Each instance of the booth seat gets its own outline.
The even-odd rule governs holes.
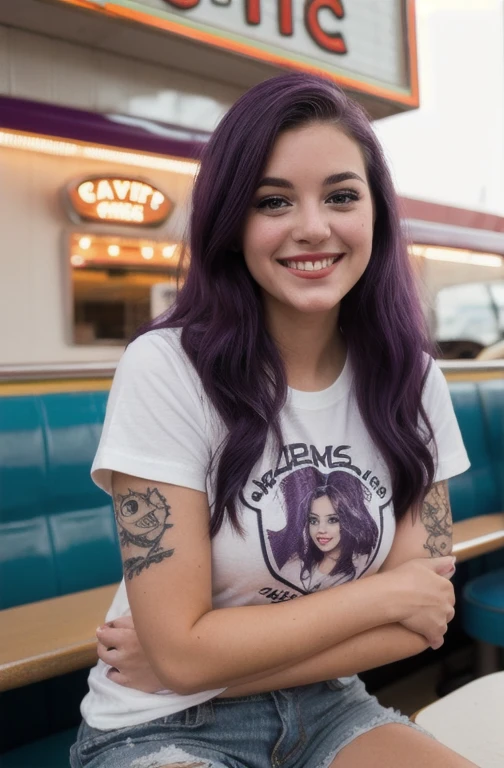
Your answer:
[[[454,521],[458,521],[495,512],[504,511],[504,379],[491,379],[478,382],[451,382],[449,388],[455,411],[471,463],[471,469],[449,481],[450,497]]]
[[[2,609],[116,582],[121,576],[119,547],[110,499],[90,482],[89,470],[97,445],[104,416],[107,394],[106,390],[0,397],[0,573]],[[455,521],[504,510],[504,380],[486,380],[477,382],[452,382],[450,388],[455,409],[472,464],[467,473],[450,481],[450,493]],[[68,766],[68,744],[75,732],[65,730],[5,752],[0,759],[3,768],[23,766]],[[27,701],[23,714],[25,724],[38,716],[38,709]],[[502,553],[496,553],[499,562],[504,563]],[[22,695],[24,689],[8,692]]]
[[[69,392],[54,394],[0,398],[0,583],[8,587],[1,590],[0,609],[112,583],[121,579],[121,564],[115,523],[110,498],[91,482],[89,471],[102,428],[108,391],[92,392]]]
[[[0,397],[0,607],[4,609],[118,582],[123,574],[111,499],[91,482],[89,471],[101,432],[108,392],[99,391]],[[3,693],[3,746],[23,745],[0,755],[2,768],[68,767],[69,744],[74,740],[76,728],[66,728],[78,720],[77,692],[86,689],[82,673],[65,676]]]

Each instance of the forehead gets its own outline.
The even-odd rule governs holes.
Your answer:
[[[333,506],[328,496],[323,496],[313,500],[311,508],[312,512],[318,515],[331,515],[335,513]]]
[[[285,131],[278,136],[267,162],[264,176],[277,176],[295,181],[295,177],[306,178],[308,171],[310,176],[321,175],[323,179],[329,174],[347,171],[353,171],[366,178],[366,167],[363,154],[359,144],[336,125],[331,123],[314,123]]]

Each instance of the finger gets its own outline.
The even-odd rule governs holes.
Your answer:
[[[111,680],[119,685],[128,686],[128,681],[127,677],[122,674],[117,668],[111,668],[107,673],[107,677]]]
[[[134,630],[134,625],[133,620],[131,615],[125,615],[127,616],[122,616],[115,619],[111,621],[106,623],[108,626],[123,629],[130,629]]]
[[[446,622],[441,629],[439,631],[435,639],[435,643],[432,647],[436,649],[440,648],[444,643],[444,637],[448,629],[448,625]]]
[[[454,567],[456,558],[450,555],[434,558],[421,558],[416,561],[430,569],[438,573],[445,571],[450,571]]]
[[[116,649],[110,649],[106,647],[103,644],[99,643],[97,645],[97,654],[100,659],[106,664],[113,667],[119,663],[120,655]]]
[[[445,575],[450,574],[454,571],[456,558],[453,556],[442,556],[444,557],[435,558],[430,561],[434,566],[434,570],[440,575]]]
[[[124,647],[132,634],[127,630],[113,627],[112,628],[107,625],[96,628],[96,634],[98,640],[108,647]]]

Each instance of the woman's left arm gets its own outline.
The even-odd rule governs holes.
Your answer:
[[[426,496],[420,510],[415,516],[411,509],[397,525],[395,535],[391,549],[386,559],[381,567],[380,572],[389,571],[409,560],[419,558],[434,558],[452,554],[452,518],[447,481],[443,480],[433,484]]]

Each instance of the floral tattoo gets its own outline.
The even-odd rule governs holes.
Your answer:
[[[452,519],[447,486],[446,481],[435,483],[425,498],[421,513],[421,519],[428,535],[427,542],[422,546],[429,551],[431,557],[438,557],[446,555],[451,552],[452,540]]]

